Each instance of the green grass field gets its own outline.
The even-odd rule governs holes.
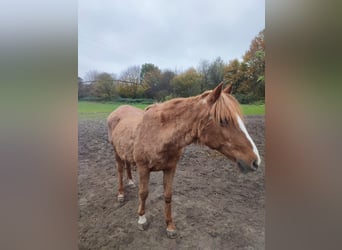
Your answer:
[[[265,115],[265,104],[256,105],[250,104],[245,104],[241,105],[243,112],[244,115]]]
[[[78,114],[80,118],[92,118],[90,117],[98,118],[102,118],[106,117],[115,109],[121,105],[125,104],[123,103],[105,103],[95,102],[83,101],[79,101],[78,104]],[[264,104],[260,105],[248,105],[244,104],[246,105],[241,105],[244,115],[264,115],[265,113],[265,106]],[[144,108],[149,105],[145,104],[131,104],[134,106],[138,108],[144,109]]]
[[[111,112],[121,105],[123,105],[126,103],[105,103],[97,102],[83,101],[79,101],[78,104],[78,113],[79,117],[84,118],[93,118],[91,117],[98,118],[107,117]],[[133,104],[132,106],[143,109],[147,106],[149,105],[145,104]]]

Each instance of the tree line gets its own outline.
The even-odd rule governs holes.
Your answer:
[[[104,72],[90,71],[86,74],[85,79],[78,77],[78,99],[87,99],[95,98],[99,100],[115,100],[118,98],[130,98],[135,99],[144,98],[162,101],[177,97],[187,97],[196,95],[206,90],[214,88],[219,83],[223,81],[226,84],[233,84],[233,92],[235,97],[242,103],[263,102],[265,97],[265,52],[264,29],[252,40],[249,48],[245,53],[241,61],[237,59],[232,60],[226,63],[219,57],[212,61],[203,60],[198,64],[197,68],[192,67],[182,72],[177,72],[170,70],[161,70],[158,66],[151,63],[146,63],[140,66],[132,66],[123,71],[119,76]]]

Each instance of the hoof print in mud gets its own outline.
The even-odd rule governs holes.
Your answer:
[[[147,222],[142,224],[138,223],[138,226],[139,230],[144,231],[148,228],[148,223]]]

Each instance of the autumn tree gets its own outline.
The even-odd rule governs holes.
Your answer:
[[[143,97],[143,95],[148,88],[143,84],[138,84],[138,85],[130,83],[122,82],[118,82],[116,85],[116,89],[119,96],[123,98],[139,98]]]
[[[157,71],[160,69],[155,65],[151,63],[146,63],[141,66],[140,77],[141,81],[145,80],[144,79],[145,74],[150,72]]]
[[[119,93],[121,97],[138,98],[139,93],[138,93],[140,89],[139,86],[141,82],[140,79],[141,70],[140,66],[135,65],[137,66],[132,66],[121,72],[120,76],[120,80],[122,80],[122,81],[118,86],[118,93]]]
[[[83,84],[84,86],[83,79],[80,77],[78,77],[78,99],[85,97],[85,94],[83,90]]]
[[[249,80],[249,86],[251,93],[252,91],[256,99],[264,99],[265,95],[265,77],[264,79],[265,71],[265,50],[264,33],[263,29],[252,41],[250,47],[243,57],[243,61],[247,64],[248,68],[246,73]]]
[[[144,64],[142,67],[142,73],[143,71],[142,78],[142,83],[148,87],[148,88],[145,93],[145,97],[150,98],[155,98],[157,93],[160,89],[160,85],[162,77],[162,73],[160,69],[152,64]]]
[[[85,97],[86,95],[85,90],[84,92],[85,88],[84,89],[85,84],[83,83],[83,79],[80,77],[78,77],[78,99],[81,99]]]
[[[87,82],[82,79],[84,78],[78,77],[78,99],[88,98],[89,97],[93,96],[93,89],[94,83],[92,82]]]
[[[139,84],[140,82],[140,74],[141,70],[140,66],[136,65],[135,66],[131,66],[129,67],[125,70],[121,72],[119,79],[122,80],[130,82]]]
[[[233,59],[227,64],[219,57],[212,61],[204,60],[200,61],[197,70],[191,68],[182,73],[168,70],[164,71],[160,70],[159,67],[151,63],[146,63],[140,66],[133,66],[128,68],[120,74],[119,78],[107,73],[100,73],[94,70],[87,73],[84,78],[84,81],[96,82],[92,84],[85,84],[79,78],[79,99],[88,96],[92,93],[98,97],[105,99],[110,99],[118,93],[121,97],[136,98],[152,98],[161,101],[177,96],[187,97],[195,95],[209,89],[213,89],[219,83],[223,81],[226,84],[233,84],[233,93],[238,100],[243,103],[249,103],[260,100],[263,101],[265,97],[265,52],[264,29],[251,41],[250,47],[243,56],[243,60]],[[121,81],[115,81],[118,84],[114,84],[114,79],[119,79]]]
[[[210,89],[212,89],[217,86],[217,84],[221,82],[224,78],[224,72],[225,64],[221,58],[219,57],[218,57],[211,63],[210,64],[208,70],[208,84],[207,88]]]
[[[162,72],[160,79],[157,86],[156,87],[155,99],[156,99],[159,101],[164,101],[167,95],[168,97],[172,92],[172,88],[171,83],[172,79],[177,75],[172,71],[168,70],[166,70]]]
[[[242,82],[243,82],[245,78],[244,73],[242,70],[243,67],[238,59],[234,59],[230,61],[229,62],[225,67],[224,70],[224,77],[223,82],[226,84],[232,84],[233,87],[232,92],[236,93],[237,90]]]
[[[196,95],[200,93],[201,91],[201,75],[193,68],[189,69],[183,73],[176,76],[172,79],[171,84],[173,88],[174,95],[176,96],[183,97],[187,97]]]
[[[210,84],[209,79],[209,70],[210,64],[208,60],[201,60],[198,66],[198,73],[199,73],[201,77],[200,90],[202,93],[205,90],[209,89]]]
[[[104,100],[109,100],[113,98],[116,94],[114,82],[112,76],[109,74],[104,72],[97,75],[93,89],[93,92],[95,96],[100,98]]]
[[[249,50],[245,53],[241,62],[236,59],[230,61],[224,68],[224,83],[233,83],[233,92],[237,99],[242,103],[250,103],[256,101],[263,101],[265,96],[265,82],[264,78],[265,66],[265,52],[264,33],[263,29],[252,41]]]

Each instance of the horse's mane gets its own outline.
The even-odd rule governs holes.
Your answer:
[[[237,115],[239,115],[242,120],[243,118],[242,112],[238,102],[234,97],[230,95],[222,92],[220,96],[213,105],[210,111],[210,114],[217,123],[231,123],[235,126],[238,127]]]
[[[218,123],[231,123],[235,126],[238,127],[237,115],[239,115],[242,120],[243,118],[242,112],[240,106],[237,100],[233,96],[222,91],[221,95],[219,97],[216,101],[212,106],[209,112],[211,117]],[[185,101],[189,102],[190,101],[199,101],[207,96],[213,91],[209,90],[201,94],[200,95],[186,98],[176,98],[163,103],[155,103],[146,107],[145,110],[146,111],[161,104],[163,105],[163,110],[168,111],[172,110],[172,114],[174,115],[175,108],[177,104],[183,103],[183,105],[177,107],[178,113],[182,113],[188,108]],[[168,118],[173,119],[173,117],[168,117],[166,112],[164,115],[164,119]]]

